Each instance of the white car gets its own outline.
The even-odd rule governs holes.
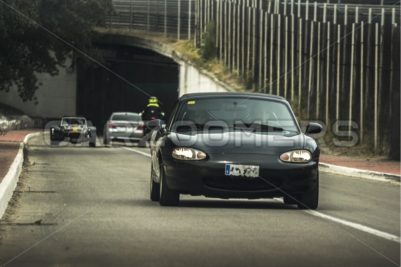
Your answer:
[[[144,124],[139,113],[127,112],[116,112],[112,113],[109,119],[106,123],[104,127],[103,136],[103,141],[105,145],[110,144],[113,140],[126,141],[139,141],[143,138],[144,132]]]

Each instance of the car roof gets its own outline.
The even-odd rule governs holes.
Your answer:
[[[180,101],[183,101],[193,99],[216,97],[235,97],[254,98],[264,98],[264,99],[280,101],[286,102],[288,101],[284,98],[280,96],[267,94],[260,93],[240,92],[209,92],[205,93],[194,93],[186,94],[180,97]]]

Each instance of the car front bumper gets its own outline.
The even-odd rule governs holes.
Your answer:
[[[229,198],[270,198],[283,196],[287,194],[294,195],[307,192],[316,187],[318,180],[318,162],[314,161],[304,164],[291,164],[279,162],[272,163],[261,163],[253,164],[249,162],[232,162],[230,163],[249,165],[260,165],[260,176],[256,178],[226,176],[224,171],[226,162],[216,161],[180,161],[172,159],[163,165],[166,176],[167,185],[172,189],[184,194],[197,195],[203,195],[208,197]]]

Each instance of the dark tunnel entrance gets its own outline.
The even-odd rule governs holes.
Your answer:
[[[149,50],[129,46],[111,45],[102,45],[98,45],[99,50],[104,56],[108,68],[141,89],[141,90],[134,87],[108,70],[98,65],[92,64],[87,64],[81,61],[77,62],[77,114],[83,116],[92,121],[100,133],[103,129],[103,126],[112,112],[124,111],[141,112],[146,105],[149,96],[156,96],[160,101],[163,110],[168,117],[178,97],[179,75],[179,65],[171,59]]]

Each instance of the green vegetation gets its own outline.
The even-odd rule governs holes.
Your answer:
[[[112,11],[111,0],[2,0],[0,6],[0,90],[9,91],[12,85],[16,85],[20,96],[24,101],[32,100],[36,101],[35,92],[40,84],[36,77],[36,73],[47,73],[51,75],[58,75],[58,67],[71,67],[65,65],[68,58],[81,56],[85,54],[96,56],[96,52],[92,47],[92,40],[95,34],[92,28],[104,25],[106,14]],[[71,53],[75,50],[80,52]]]
[[[210,60],[216,57],[217,56],[216,35],[216,29],[215,24],[214,22],[210,22],[207,26],[204,35],[202,39],[203,41],[201,47],[201,54],[203,59],[206,60]]]

